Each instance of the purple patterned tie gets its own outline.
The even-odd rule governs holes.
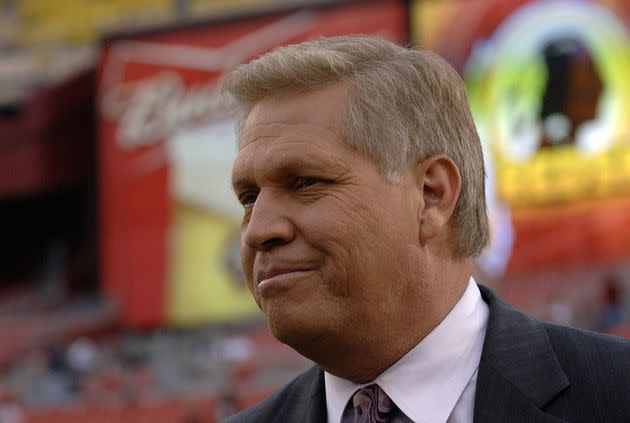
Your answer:
[[[377,384],[372,384],[361,389],[356,392],[348,403],[344,411],[341,421],[343,423],[379,423],[412,422],[409,418],[404,415],[382,389]]]

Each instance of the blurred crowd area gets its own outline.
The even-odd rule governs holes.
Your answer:
[[[181,331],[162,330],[138,333],[110,330],[93,333],[87,332],[69,342],[52,342],[48,345],[29,348],[3,372],[0,382],[0,422],[175,422],[198,423],[219,421],[267,396],[281,385],[307,367],[307,361],[286,348],[279,347],[269,334],[260,327],[254,327],[210,328]]]
[[[233,123],[218,102],[216,85],[222,72],[283,42],[342,33],[369,33],[430,48],[445,56],[463,76],[469,88],[471,105],[488,157],[488,200],[492,225],[492,248],[478,261],[477,280],[495,289],[506,301],[543,320],[630,338],[630,199],[628,195],[630,160],[628,140],[609,137],[609,122],[618,138],[628,135],[629,90],[625,89],[630,47],[628,6],[622,1],[432,0],[400,1],[211,0],[0,0],[0,423],[66,422],[216,422],[266,397],[310,364],[271,336],[241,277],[238,253],[238,226],[228,180],[234,147]],[[614,47],[616,54],[604,65],[595,62],[607,54],[588,52],[591,23],[583,17],[595,16],[623,41],[593,43],[597,48]],[[520,58],[518,40],[525,40],[522,51],[532,51],[526,31],[539,31],[530,40],[544,40],[539,56]],[[491,55],[510,50],[515,54],[494,63]],[[502,35],[514,45],[501,51]],[[569,36],[552,26],[561,21]],[[547,15],[544,7],[560,8]]]

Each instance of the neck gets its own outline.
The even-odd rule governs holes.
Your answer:
[[[427,285],[429,295],[408,295],[407,303],[386,320],[381,320],[381,316],[377,316],[369,333],[355,333],[351,336],[329,337],[325,340],[320,339],[319,348],[308,348],[308,351],[300,352],[317,363],[327,372],[344,379],[360,384],[372,381],[403,357],[439,325],[457,303],[466,289],[472,270],[472,259],[466,259],[464,263],[443,267],[441,273],[435,275]]]

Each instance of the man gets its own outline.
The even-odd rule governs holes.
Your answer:
[[[278,49],[235,70],[224,84],[239,110],[239,149],[233,168],[233,188],[245,211],[241,229],[241,256],[247,282],[275,337],[318,364],[275,395],[230,420],[234,422],[493,422],[630,421],[630,344],[619,339],[541,323],[514,310],[472,279],[473,262],[488,240],[482,152],[461,79],[446,62],[434,54],[401,47],[379,39],[351,36],[322,39]]]

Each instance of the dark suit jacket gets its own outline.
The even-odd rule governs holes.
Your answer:
[[[583,422],[630,423],[630,342],[619,338],[540,322],[516,310],[503,302],[487,288],[480,286],[481,292],[490,309],[487,331],[478,372],[474,413],[474,422],[484,423],[501,422],[517,423],[522,422]],[[326,423],[326,412],[323,371],[315,365],[288,384],[285,388],[259,404],[231,418],[227,422]]]

